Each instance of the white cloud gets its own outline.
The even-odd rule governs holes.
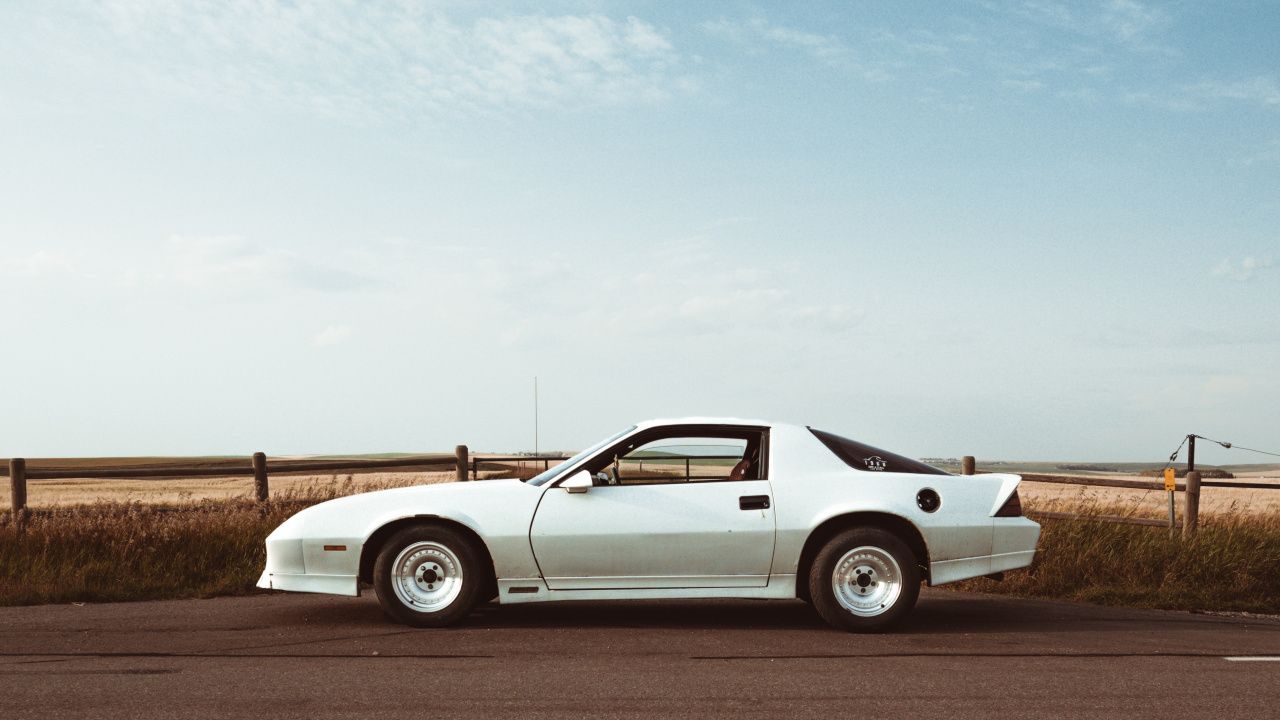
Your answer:
[[[1227,99],[1256,103],[1266,106],[1280,106],[1280,89],[1273,78],[1262,76],[1244,81],[1208,81],[1186,88],[1191,95],[1203,98],[1216,99]]]
[[[1044,88],[1044,83],[1037,81],[1031,81],[1007,80],[1001,81],[1005,86],[1017,89],[1026,92],[1035,91]]]
[[[32,25],[58,27],[56,33],[31,42],[96,66],[109,66],[122,83],[141,78],[160,91],[218,105],[289,104],[324,114],[361,120],[410,119],[445,110],[501,110],[514,107],[644,102],[664,97],[689,84],[676,75],[677,53],[663,31],[633,16],[620,21],[601,15],[483,17],[459,22],[434,8],[411,0],[286,2],[279,0],[175,3],[164,0],[110,0],[100,3],[85,2],[75,24],[61,19]]]
[[[1140,40],[1154,30],[1163,26],[1169,21],[1169,17],[1162,10],[1145,6],[1132,0],[1112,0],[1103,6],[1100,18],[1102,24],[1115,38],[1126,42]]]
[[[1068,7],[1060,3],[1052,2],[1040,2],[1033,0],[1022,3],[1023,10],[1032,16],[1059,26],[1068,26],[1074,22],[1074,17]]]
[[[1184,84],[1173,88],[1156,90],[1130,91],[1125,94],[1124,100],[1131,103],[1152,105],[1179,112],[1201,112],[1225,108],[1238,103],[1247,103],[1269,108],[1280,107],[1280,87],[1272,77],[1259,76],[1249,80],[1232,81],[1217,79],[1207,80],[1194,84]]]
[[[460,326],[493,327],[503,345],[541,343],[583,345],[594,348],[649,348],[656,344],[710,341],[735,344],[751,338],[805,338],[797,343],[836,341],[861,322],[865,314],[840,293],[830,294],[799,281],[799,273],[778,269],[778,263],[746,264],[734,261],[735,251],[701,236],[649,245],[643,253],[562,257],[479,256],[457,265],[448,276],[429,270],[414,270],[423,293],[419,302],[440,317]]]
[[[287,284],[324,292],[341,292],[374,285],[373,280],[359,273],[315,261],[290,251],[257,245],[240,236],[189,236],[175,235],[170,238],[166,260],[166,270],[158,277],[176,281],[201,290],[224,290],[276,284]]]
[[[1085,3],[1081,2],[1063,3],[1044,0],[1031,0],[1023,2],[1010,3],[992,8],[1002,7],[1015,16],[1021,16],[1035,23],[1053,27],[1086,37],[1106,39],[1133,46],[1146,48],[1146,39],[1171,23],[1171,16],[1163,10],[1130,0],[1104,0],[1100,2]]]
[[[1088,87],[1072,91],[1063,90],[1056,93],[1055,96],[1059,98],[1080,100],[1085,101],[1093,101],[1097,99],[1098,93],[1094,90]]]
[[[1234,263],[1229,259],[1225,259],[1211,271],[1213,276],[1242,282],[1251,280],[1258,271],[1275,267],[1275,263],[1272,257],[1257,258],[1250,256],[1245,258],[1239,263]]]
[[[1250,390],[1250,383],[1245,378],[1236,376],[1213,376],[1205,384],[1201,396],[1201,405],[1216,405],[1246,393]]]
[[[330,325],[311,339],[311,345],[318,348],[331,346],[342,342],[349,338],[352,332],[351,326],[345,325],[334,326]]]
[[[850,52],[836,37],[815,34],[787,27],[772,24],[760,17],[743,22],[726,20],[704,23],[703,28],[713,35],[719,37],[748,45],[763,43],[803,50],[815,57],[831,62],[848,60]]]
[[[707,32],[762,54],[776,48],[800,49],[824,63],[857,73],[870,82],[894,80],[916,84],[922,94],[919,100],[944,107],[972,107],[976,97],[971,88],[976,84],[986,85],[985,91],[1016,88],[1026,92],[1044,90],[1092,100],[1118,95],[1113,86],[1115,67],[1141,66],[1148,71],[1178,51],[1162,44],[1173,19],[1172,12],[1130,0],[1092,0],[1088,2],[1056,2],[1049,0],[1007,0],[975,3],[978,20],[957,18],[950,22],[909,25],[888,19],[883,28],[852,23],[823,27],[816,33],[775,25],[761,18],[746,20],[723,19],[702,25]]]
[[[1231,166],[1250,167],[1257,164],[1273,162],[1280,159],[1280,138],[1276,138],[1246,154],[1229,159],[1227,164]]]
[[[0,258],[0,275],[13,276],[39,276],[57,273],[72,273],[76,272],[71,256],[63,252],[42,250],[26,256],[13,256]]]
[[[241,236],[185,236],[175,235],[170,237],[168,258],[169,270],[168,276],[186,284],[205,289],[221,286],[245,284],[266,276],[272,263],[273,253],[256,249]]]

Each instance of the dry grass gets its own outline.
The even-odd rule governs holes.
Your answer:
[[[1280,519],[1275,515],[1229,509],[1201,514],[1201,528],[1193,539],[1170,538],[1166,529],[1083,520],[1040,520],[1043,530],[1033,566],[1008,573],[1002,582],[979,578],[947,586],[954,589],[1122,606],[1202,611],[1238,611],[1280,614]],[[1041,510],[1099,515],[1133,515],[1134,503],[1105,502],[1087,498],[1028,502],[1028,511]]]
[[[242,479],[233,490],[212,485],[204,490],[183,490],[162,505],[141,501],[147,494],[128,494],[126,499],[60,506],[54,502],[33,513],[20,530],[6,513],[0,515],[0,605],[197,597],[251,593],[265,562],[263,541],[268,533],[298,509],[332,498],[372,490],[448,480],[450,473],[380,473],[368,475],[273,479],[272,503],[262,507],[246,500]],[[1223,489],[1207,490],[1202,532],[1193,540],[1170,539],[1163,529],[1073,520],[1047,520],[1034,566],[1007,574],[1005,581],[975,580],[945,587],[1013,595],[1131,606],[1193,610],[1280,612],[1280,520],[1275,512],[1259,512],[1256,505],[1215,505],[1212,498]],[[1164,493],[1026,484],[1022,492],[1028,509],[1161,517]],[[196,499],[198,491],[214,495]]]
[[[19,528],[7,513],[0,517],[0,606],[67,602],[140,600],[246,594],[252,592],[265,563],[264,539],[273,529],[298,510],[329,499],[359,492],[415,484],[419,478],[376,481],[363,478],[316,482],[276,492],[269,505],[257,505],[244,499],[187,501],[171,505],[151,505],[134,501],[97,503],[33,512]]]

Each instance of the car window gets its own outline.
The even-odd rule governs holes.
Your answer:
[[[632,484],[644,482],[658,482],[728,480],[733,469],[743,458],[747,443],[744,439],[699,437],[675,437],[656,440],[645,444],[619,459],[618,472],[622,484]]]
[[[950,473],[915,460],[886,451],[833,434],[809,428],[812,433],[838,457],[852,468],[862,471],[950,475]]]
[[[558,465],[552,467],[527,481],[531,485],[542,485],[575,468],[586,458],[600,449],[635,430],[637,426],[632,426],[603,440],[575,455],[568,460]]]
[[[623,442],[587,464],[598,485],[629,485],[709,482],[763,479],[766,459],[763,439],[766,433],[752,429],[722,429],[723,434],[716,432],[687,432],[691,430],[718,429],[708,426],[683,426],[644,434]]]

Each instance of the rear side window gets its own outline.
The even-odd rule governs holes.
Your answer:
[[[949,475],[952,474],[924,463],[829,433],[809,428],[812,433],[838,457],[852,468],[863,471]]]

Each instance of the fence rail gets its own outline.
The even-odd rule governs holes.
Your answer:
[[[1041,474],[1019,474],[1023,480],[1029,482],[1041,482],[1139,489],[1157,490],[1165,491],[1164,481],[1125,480],[1109,478],[1099,478],[1080,476],[1043,475]],[[1214,487],[1248,489],[1280,489],[1280,484],[1268,483],[1250,483],[1200,480],[1199,487]],[[1185,483],[1176,483],[1176,492],[1185,492]]]
[[[1108,478],[1098,478],[1078,476],[1069,476],[1034,474],[1019,474],[1023,481],[1108,487],[1134,489],[1156,490],[1165,491],[1165,485],[1163,481],[1127,480]],[[1186,483],[1181,483],[1177,485],[1177,491],[1183,491]]]
[[[505,470],[510,463],[516,463],[518,469],[522,469],[525,464],[531,464],[535,470],[540,462],[542,466],[544,472],[551,467],[551,463],[558,463],[568,460],[572,456],[557,456],[538,455],[534,456],[503,456],[483,458],[472,457],[470,467],[470,479],[475,480],[479,479],[479,473],[484,470],[483,465],[487,464],[491,466],[496,465]]]
[[[1152,518],[1143,518],[1124,516],[1102,515],[1094,515],[1033,510],[1025,513],[1029,516],[1053,519],[1085,519],[1097,521],[1153,527],[1169,527],[1168,520]],[[1175,526],[1181,527],[1183,522],[1175,522]]]
[[[438,454],[377,459],[300,460],[268,460],[264,453],[255,453],[246,464],[230,462],[218,465],[193,467],[189,464],[150,464],[143,466],[28,467],[25,458],[11,458],[7,467],[11,490],[11,511],[18,519],[27,512],[27,480],[64,479],[164,479],[198,477],[254,477],[254,498],[259,502],[269,501],[269,476],[321,472],[335,472],[403,468],[440,471],[454,470],[458,481],[479,479],[479,473],[488,465],[490,470],[508,468],[511,464],[540,463],[544,469],[569,458],[565,456],[503,456],[471,457],[466,446],[460,444],[453,455]]]
[[[1175,483],[1172,490],[1168,490],[1165,482],[1079,476],[1048,475],[1029,473],[1021,475],[1022,481],[1162,491],[1169,492],[1169,511],[1167,519],[1038,511],[1028,511],[1026,515],[1053,519],[1078,519],[1146,526],[1168,528],[1172,536],[1179,527],[1185,537],[1193,536],[1198,528],[1200,489],[1206,487],[1266,490],[1280,490],[1280,483],[1249,483],[1222,481],[1201,481],[1199,472],[1193,470],[1186,473],[1184,483]],[[1183,493],[1184,502],[1183,520],[1177,520],[1175,493]],[[972,463],[965,463],[966,470],[973,467]]]

